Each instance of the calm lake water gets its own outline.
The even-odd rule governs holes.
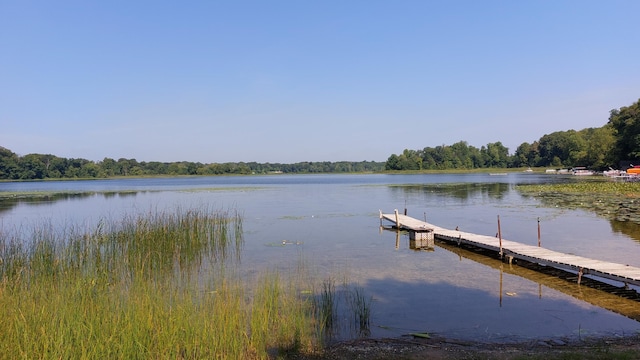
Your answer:
[[[238,209],[244,216],[245,243],[241,261],[243,275],[249,277],[266,269],[295,272],[301,262],[322,279],[334,279],[337,290],[345,283],[363,288],[366,295],[372,297],[371,337],[392,337],[414,332],[427,332],[469,340],[504,341],[566,337],[629,335],[640,330],[640,303],[574,284],[452,247],[437,246],[431,251],[411,250],[408,235],[380,229],[379,212],[407,211],[411,215],[443,227],[489,235],[497,233],[497,216],[501,218],[502,238],[537,245],[537,222],[540,218],[542,246],[558,251],[640,267],[640,244],[637,225],[613,223],[587,211],[544,207],[536,198],[524,198],[513,188],[516,184],[574,180],[569,176],[514,173],[500,176],[485,174],[372,175],[294,175],[133,179],[0,183],[0,191],[49,191],[94,192],[44,200],[0,202],[0,231],[27,231],[44,223],[62,226],[77,224],[91,228],[101,219],[119,221],[125,215],[180,208]],[[346,329],[342,337],[355,336]]]

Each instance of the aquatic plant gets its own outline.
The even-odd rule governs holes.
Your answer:
[[[313,351],[316,345],[316,323],[310,301],[299,295],[297,279],[281,279],[278,274],[265,274],[253,292],[235,271],[242,242],[242,219],[237,212],[190,209],[130,216],[117,223],[102,221],[93,230],[82,232],[72,227],[58,232],[49,226],[40,226],[27,240],[16,234],[0,233],[0,329],[0,353],[7,358],[235,358],[260,359],[269,357],[271,351]]]
[[[348,293],[349,305],[353,314],[355,323],[361,336],[368,336],[370,332],[370,328],[371,304],[372,298],[365,296],[363,287],[358,286],[354,286]]]
[[[322,283],[318,298],[315,304],[316,312],[322,327],[327,333],[331,333],[336,319],[336,307],[337,305],[336,300],[335,285],[333,279],[325,279]]]
[[[519,185],[515,188],[524,196],[537,198],[546,206],[573,209],[583,209],[592,211],[599,215],[612,220],[640,224],[640,182],[621,182],[592,180],[590,181],[580,181],[568,183],[550,184],[535,184]]]

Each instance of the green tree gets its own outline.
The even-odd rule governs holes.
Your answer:
[[[549,166],[549,165],[558,167],[566,165],[570,150],[569,149],[570,140],[569,139],[569,133],[565,131],[560,131],[542,136],[539,141],[539,151],[541,159],[540,166]]]
[[[608,123],[613,128],[615,137],[615,146],[613,152],[615,159],[620,160],[627,160],[638,161],[640,158],[640,99],[633,104],[627,107],[623,107],[617,110],[611,110]]]
[[[512,167],[521,167],[544,166],[540,164],[541,160],[538,149],[539,145],[538,141],[534,141],[531,145],[527,142],[522,143],[516,150],[512,158]]]
[[[398,155],[394,154],[390,155],[386,162],[385,166],[385,170],[401,170],[399,166],[399,159]]]
[[[81,167],[78,172],[79,177],[86,178],[96,178],[100,176],[101,170],[99,166],[90,160],[89,162],[83,163]]]
[[[102,172],[105,176],[110,177],[117,175],[119,175],[117,162],[113,159],[105,157],[98,165],[102,168]]]
[[[473,147],[470,147],[466,141],[460,141],[455,143],[450,147],[452,158],[452,164],[453,168],[460,169],[469,169],[474,167],[474,163],[473,159],[472,152]]]
[[[617,161],[614,160],[615,141],[616,141],[613,128],[608,124],[600,128],[590,128],[582,131],[586,140],[586,144],[585,163],[590,167],[594,169],[603,170],[616,165]]]
[[[17,155],[11,151],[5,148],[0,146],[0,179],[18,179],[19,159]]]
[[[138,161],[137,163],[136,159],[133,159],[119,158],[116,164],[116,175],[125,176],[133,175],[132,170],[133,168],[138,166]]]
[[[422,158],[418,152],[414,150],[405,149],[402,154],[398,155],[392,154],[387,161],[384,169],[391,170],[418,170],[422,169]]]
[[[403,170],[418,170],[422,169],[422,159],[418,152],[414,150],[405,149],[400,157],[399,161]]]
[[[527,142],[523,142],[525,143],[520,144],[516,150],[513,157],[512,162],[513,166],[515,167],[534,166],[534,164],[530,162],[529,157],[531,151],[532,145]]]
[[[38,154],[29,154],[20,158],[19,165],[20,168],[19,173],[19,179],[44,179],[46,172],[46,167]]]
[[[509,156],[508,149],[500,142],[496,142],[494,143],[490,143],[486,146],[484,155],[485,161],[485,166],[488,167],[506,168],[509,161]]]

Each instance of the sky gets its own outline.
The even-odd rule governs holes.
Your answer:
[[[384,0],[165,1],[161,0],[58,1],[0,0],[0,145],[21,156],[33,153],[94,160],[127,158],[141,161],[221,163],[228,162],[289,163],[309,161],[386,161],[390,155],[463,141],[478,148],[499,141],[512,153],[524,142],[532,143],[547,133],[605,126],[611,110],[631,105],[640,99],[640,0]]]

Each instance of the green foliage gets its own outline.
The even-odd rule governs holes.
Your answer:
[[[115,159],[106,158],[96,163],[83,159],[66,159],[50,155],[30,154],[21,157],[0,146],[0,179],[16,180],[21,179],[96,178],[119,176],[260,174],[277,173],[330,173],[391,171],[400,170],[432,170],[537,167],[567,167],[584,166],[597,170],[617,167],[622,160],[640,162],[640,100],[630,106],[612,110],[607,124],[599,128],[559,131],[544,135],[532,143],[522,143],[511,156],[509,150],[500,142],[489,143],[479,149],[462,141],[449,145],[443,145],[416,150],[406,149],[399,155],[393,154],[384,162],[303,162],[291,164],[245,162],[235,163],[207,164],[188,162],[163,163],[159,162],[138,162],[134,159]]]
[[[527,184],[517,185],[516,188],[523,196],[534,197],[546,205],[553,208],[584,209],[594,212],[606,218],[616,221],[617,226],[625,222],[640,224],[640,203],[638,199],[640,195],[640,182],[616,182],[601,178],[568,183],[550,184]]]
[[[501,142],[491,143],[486,146],[479,149],[469,145],[464,140],[449,146],[447,145],[436,146],[435,148],[427,147],[422,150],[413,150],[405,149],[401,155],[392,154],[388,159],[385,166],[385,170],[435,170],[458,169],[495,168],[503,168],[508,166],[510,162],[510,158],[508,152],[508,148],[504,147]]]
[[[172,176],[207,175],[236,175],[282,173],[329,173],[372,172],[384,170],[384,163],[371,161],[355,162],[306,162],[291,164],[268,163],[262,164],[254,162],[248,163],[239,163],[207,164],[188,162],[175,162],[171,163],[155,162],[139,162],[134,159],[121,158],[117,160],[106,158],[99,162],[95,162],[84,159],[71,159],[61,158],[53,155],[29,154],[21,157],[7,149],[0,147],[0,179],[11,180],[66,179],[83,178],[94,178],[167,175]]]
[[[610,112],[609,123],[616,132],[615,155],[620,159],[624,159],[636,161],[640,160],[640,99],[629,107],[623,107],[618,110],[613,110]]]
[[[508,148],[504,147],[501,142],[490,143],[478,149],[462,141],[451,145],[443,145],[433,148],[427,147],[422,150],[406,150],[400,155],[391,154],[385,165],[385,170],[431,170],[536,167],[571,167],[584,166],[596,170],[603,170],[613,167],[618,168],[622,160],[640,162],[640,100],[631,106],[612,111],[608,123],[599,128],[588,128],[577,131],[575,130],[559,131],[544,135],[532,143],[525,142],[518,146],[513,155],[509,155]]]

